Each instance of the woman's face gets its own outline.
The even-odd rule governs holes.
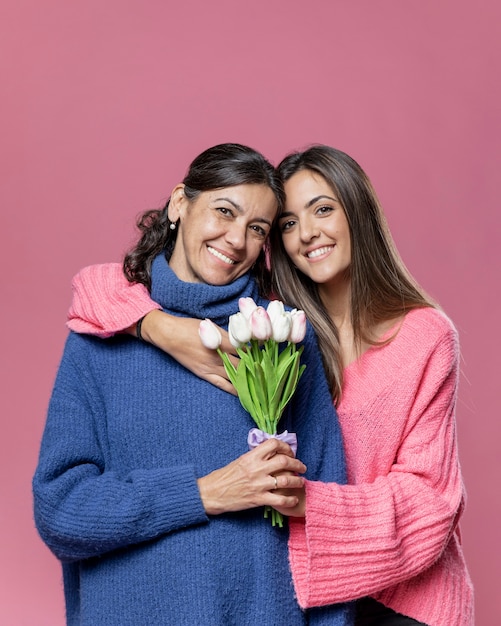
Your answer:
[[[351,246],[349,226],[345,213],[334,191],[322,176],[309,170],[301,170],[292,176],[284,185],[286,193],[286,206],[279,219],[279,225],[285,249],[295,266],[317,284],[335,284],[348,280],[351,257]]]
[[[277,201],[271,189],[265,185],[251,184],[244,184],[200,193],[194,200],[188,200],[184,195],[184,185],[178,185],[173,191],[169,208],[169,218],[173,221],[178,221],[178,234],[169,265],[179,278],[186,282],[201,282],[214,285],[223,285],[228,284],[248,271],[256,261],[268,235],[277,213]]]

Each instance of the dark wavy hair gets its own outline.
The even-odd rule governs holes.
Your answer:
[[[277,215],[282,211],[285,199],[283,185],[272,164],[260,153],[249,147],[234,143],[223,143],[207,149],[193,160],[183,181],[185,196],[190,200],[195,200],[200,193],[220,188],[246,184],[256,184],[265,185],[271,189],[277,201],[278,208]],[[145,211],[138,219],[137,226],[141,234],[138,243],[126,254],[123,264],[124,274],[130,282],[143,283],[150,291],[151,287],[151,267],[153,260],[164,249],[168,260],[171,256],[177,236],[177,230],[171,230],[168,215],[169,199],[163,208]],[[269,243],[268,239],[252,269],[262,294],[269,293],[270,285],[270,276],[266,261]]]
[[[395,246],[378,199],[370,180],[357,162],[344,152],[324,145],[314,145],[303,151],[292,153],[284,158],[277,168],[279,175],[284,183],[299,171],[306,170],[318,174],[329,184],[343,208],[349,225],[351,245],[351,264],[349,269],[351,282],[351,319],[356,347],[360,348],[363,341],[373,345],[379,343],[372,333],[378,323],[397,318],[411,309],[436,305],[418,285],[407,270]],[[338,333],[319,294],[317,284],[295,267],[285,250],[279,229],[275,229],[271,239],[272,257],[272,290],[279,298],[298,308],[303,309],[316,331],[325,368],[334,398],[340,400],[343,368],[340,356]]]

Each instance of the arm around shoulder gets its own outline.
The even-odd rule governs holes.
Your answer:
[[[137,283],[130,283],[123,273],[121,264],[115,263],[86,266],[72,280],[73,300],[68,315],[67,327],[76,333],[93,335],[104,339],[122,331],[137,335],[137,322],[144,317],[141,327],[141,335],[143,339],[163,350],[195,374],[229,393],[236,393],[226,376],[223,365],[217,354],[204,348],[198,336],[198,329],[200,320],[173,316],[162,311],[160,305],[152,300],[148,291],[144,285]],[[234,350],[229,341],[226,332],[222,331],[223,339],[222,348],[231,354]]]
[[[161,307],[151,299],[145,286],[138,283],[130,283],[126,278],[119,263],[110,263],[84,267],[72,280],[73,299],[68,313],[67,324],[68,328],[74,332],[90,334],[103,338],[109,337],[116,333],[121,332],[133,325],[148,313]]]

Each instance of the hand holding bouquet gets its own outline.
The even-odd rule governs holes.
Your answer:
[[[207,319],[201,322],[199,331],[202,342],[208,349],[216,349],[221,357],[228,377],[235,388],[242,405],[254,420],[258,428],[250,429],[248,440],[250,447],[254,447],[266,438],[277,437],[289,443],[295,453],[297,446],[295,434],[286,432],[277,435],[277,426],[284,409],[294,393],[305,366],[299,363],[302,347],[298,348],[296,344],[303,340],[306,332],[306,318],[303,311],[286,311],[282,302],[276,300],[271,302],[266,309],[258,305],[250,298],[240,298],[239,303],[239,312],[230,316],[228,330],[230,342],[235,347],[240,358],[239,365],[235,367],[226,353],[220,350],[222,338],[217,326]],[[283,516],[270,507],[265,507],[265,518],[271,509],[273,525],[283,526]],[[287,342],[283,350],[279,352],[279,344]]]

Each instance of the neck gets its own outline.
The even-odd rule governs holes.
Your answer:
[[[343,281],[342,283],[332,284],[322,284],[318,286],[319,294],[323,304],[326,309],[328,314],[332,321],[339,331],[343,328],[351,327],[351,290],[349,281]]]
[[[344,367],[356,360],[367,350],[371,347],[373,341],[377,341],[396,324],[403,319],[404,315],[381,321],[369,329],[364,329],[366,340],[355,341],[351,312],[351,283],[347,280],[333,284],[323,284],[318,287],[321,300],[326,309],[328,314],[338,331],[341,360]],[[370,337],[370,342],[366,337]]]
[[[343,367],[345,367],[358,358],[363,348],[355,344],[351,315],[351,283],[347,280],[334,284],[329,284],[319,285],[319,294],[328,314],[338,331],[340,354]]]

